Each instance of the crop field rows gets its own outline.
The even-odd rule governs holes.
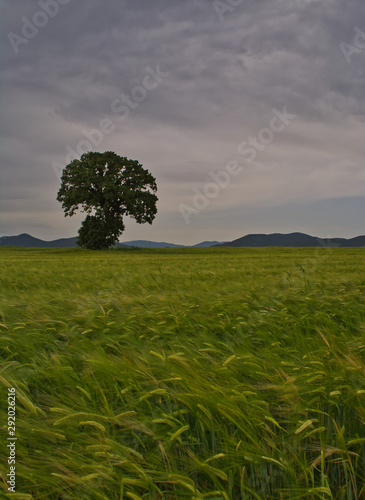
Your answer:
[[[4,439],[0,448],[0,497],[12,499],[75,499],[228,500],[365,499],[365,270],[364,249],[315,248],[226,248],[198,249],[114,249],[96,252],[78,249],[39,249],[1,248],[0,389],[0,426],[5,437],[7,430],[7,389],[16,389],[16,493],[7,493],[8,451]]]

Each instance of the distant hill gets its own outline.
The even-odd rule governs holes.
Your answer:
[[[351,239],[345,241],[345,243],[341,246],[348,247],[365,247],[365,236],[359,236]]]
[[[173,248],[184,247],[184,245],[179,245],[171,243],[161,242],[156,242],[144,240],[132,240],[134,241],[123,242],[123,245],[128,246],[133,246],[145,248]]]
[[[0,246],[32,247],[52,248],[59,247],[57,248],[76,247],[76,237],[68,238],[64,238],[51,241],[45,241],[34,237],[28,234],[24,233],[17,236],[4,236],[0,238]]]
[[[206,241],[193,245],[193,247],[209,247],[221,245],[223,243],[216,241]]]
[[[24,233],[17,236],[6,236],[0,237],[0,246],[9,246],[35,248],[76,247],[76,241],[77,237],[59,239],[51,241],[45,241],[34,237],[28,234]],[[144,248],[184,248],[184,245],[180,245],[164,242],[156,242],[144,240],[134,240],[115,244],[119,247],[129,246],[127,247],[134,246]],[[207,247],[219,244],[219,242],[213,241],[211,242],[203,242],[193,246],[197,247]]]
[[[289,247],[316,247],[323,246],[346,247],[361,247],[365,246],[365,236],[360,236],[352,239],[338,238],[322,239],[305,234],[296,232],[297,233],[283,234],[279,233],[269,234],[250,234],[232,241],[221,244],[216,246],[243,247],[268,247],[272,246]]]
[[[351,239],[339,238],[324,239],[318,238],[302,233],[297,233],[285,234],[275,233],[270,235],[262,234],[251,234],[237,239],[231,242],[220,243],[216,241],[205,241],[192,246],[195,247],[217,247],[221,246],[238,247],[267,247],[271,246],[292,247],[313,247],[324,246],[347,247],[365,247],[365,236],[359,236]],[[76,247],[76,237],[58,239],[50,241],[45,241],[34,237],[28,234],[24,233],[17,236],[6,236],[0,237],[0,246],[7,246],[35,248],[61,248]],[[187,246],[163,242],[156,242],[145,240],[134,240],[115,244],[119,247],[129,247],[134,246],[144,248],[183,248]]]
[[[123,242],[124,245],[129,246],[134,246],[148,248],[146,247],[155,248],[178,248],[191,247],[188,245],[180,245],[171,243],[161,242],[157,242],[142,240],[137,240],[133,241]],[[191,246],[194,247],[210,247],[220,245],[220,242],[216,241],[205,241]]]

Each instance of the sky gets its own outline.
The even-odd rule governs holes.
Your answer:
[[[1,0],[1,80],[0,93],[1,236],[27,233],[45,240],[76,236],[85,214],[65,218],[61,205],[56,199],[62,168],[86,151],[110,151],[138,161],[157,179],[158,213],[152,226],[126,219],[126,229],[119,241],[142,239],[190,245],[207,240],[230,241],[250,233],[302,232],[321,237],[354,237],[365,233],[365,65],[365,2],[359,0],[85,0]]]

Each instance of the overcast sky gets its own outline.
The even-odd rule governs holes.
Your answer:
[[[61,0],[0,0],[2,44],[1,58],[2,82],[0,89],[2,235],[14,235],[25,232],[46,240],[77,235],[83,216],[64,218],[61,204],[56,201],[62,167],[86,150],[109,151],[137,160],[156,177],[158,188],[158,214],[152,226],[128,221],[121,242],[138,238],[192,245],[204,240],[230,241],[246,234],[299,231],[322,237],[353,237],[365,233],[365,63],[365,4],[364,0]]]

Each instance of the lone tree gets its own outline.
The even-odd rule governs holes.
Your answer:
[[[80,229],[77,244],[88,249],[106,249],[115,244],[125,228],[123,220],[123,216],[130,216],[140,223],[152,223],[157,212],[156,203],[158,199],[155,193],[157,189],[155,178],[137,161],[118,156],[113,152],[89,152],[82,155],[80,160],[73,160],[63,169],[60,188],[57,195],[57,200],[61,203],[66,217],[71,216],[81,207],[87,215]]]

